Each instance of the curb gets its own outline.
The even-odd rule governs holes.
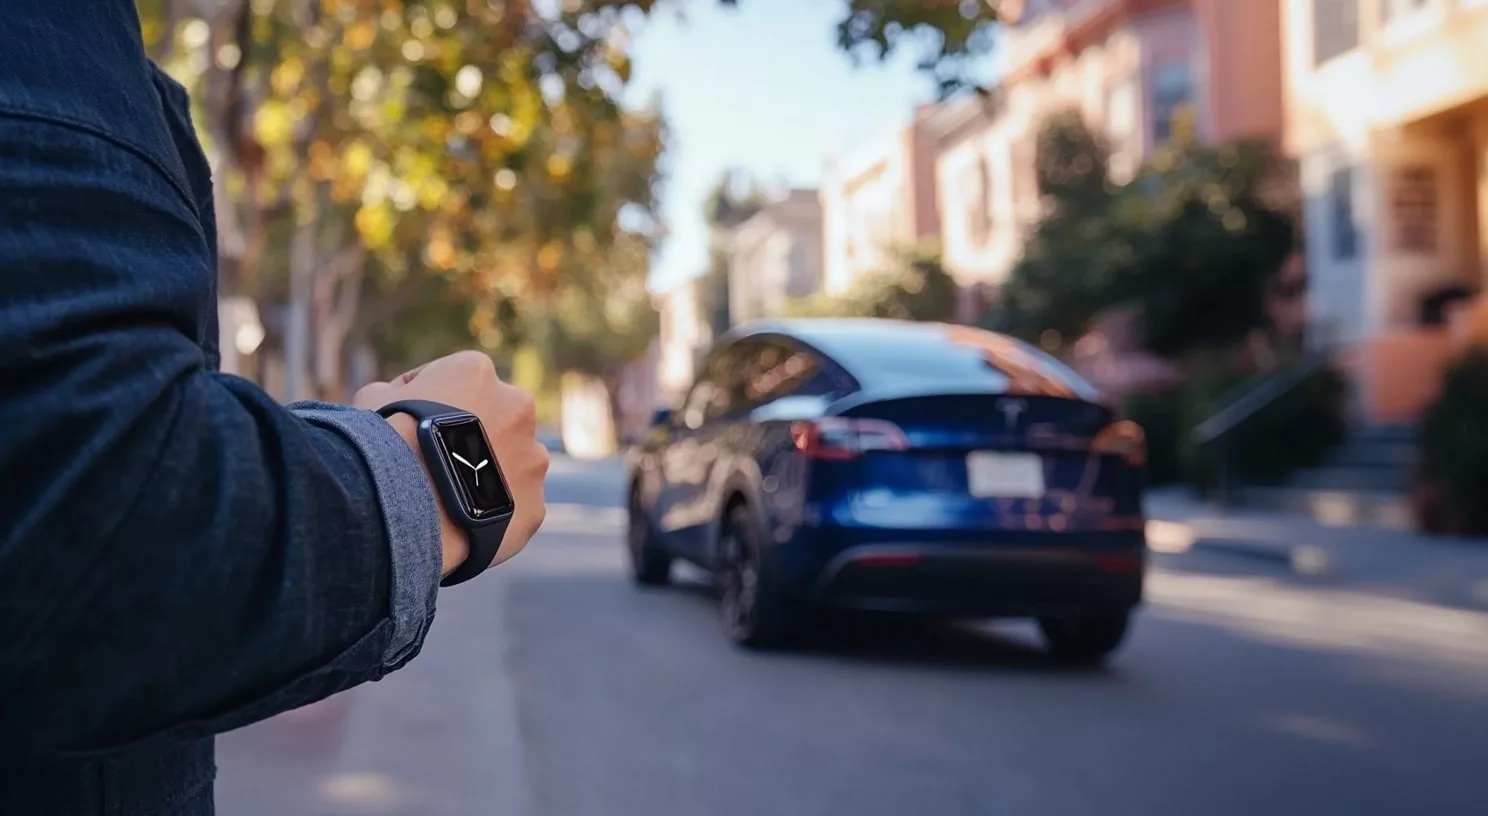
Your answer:
[[[1191,550],[1212,552],[1291,566],[1294,560],[1295,548],[1290,545],[1235,539],[1213,538],[1195,538]]]
[[[1335,562],[1326,549],[1305,545],[1294,545],[1249,538],[1206,537],[1196,534],[1193,524],[1163,520],[1153,520],[1148,523],[1146,532],[1149,550],[1155,553],[1178,555],[1199,551],[1282,565],[1299,574],[1317,575],[1332,571]]]

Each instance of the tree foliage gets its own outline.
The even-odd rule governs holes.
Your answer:
[[[1134,261],[1120,241],[1119,205],[1108,179],[1108,147],[1086,127],[1077,113],[1069,112],[1052,115],[1038,134],[1035,155],[1037,185],[1045,213],[1026,243],[1022,257],[1002,289],[990,318],[993,328],[1035,341],[1048,333],[1071,339],[1078,337],[1092,318],[1109,303],[1123,271]]]
[[[1052,331],[1070,340],[1080,337],[1097,314],[1117,305],[1137,306],[1145,348],[1164,357],[1181,357],[1194,352],[1230,348],[1267,322],[1266,299],[1269,285],[1293,246],[1292,205],[1286,196],[1287,166],[1265,143],[1239,142],[1214,146],[1163,146],[1132,182],[1117,186],[1107,177],[1107,148],[1072,112],[1053,116],[1038,136],[1037,174],[1045,211],[987,320],[994,328],[1032,338]]]
[[[620,367],[645,354],[658,332],[658,315],[646,285],[650,246],[637,236],[627,236],[619,240],[599,263],[584,275],[590,285],[565,287],[548,306],[534,311],[534,317],[543,322],[544,341],[557,370],[577,372],[602,377],[614,376]]]
[[[660,3],[650,0],[138,0],[148,52],[192,90],[200,129],[216,176],[222,291],[257,297],[271,331],[270,343],[295,368],[317,371],[321,388],[334,395],[344,341],[376,347],[394,369],[436,351],[435,346],[480,344],[495,351],[573,329],[579,341],[547,346],[562,362],[588,370],[608,368],[618,350],[643,350],[636,338],[647,321],[614,320],[596,293],[606,292],[647,313],[633,282],[647,277],[646,257],[658,236],[654,207],[665,128],[660,112],[622,107],[621,92],[630,78],[629,31]],[[923,67],[949,87],[989,45],[992,3],[936,0],[845,0],[839,31],[841,47],[857,56],[923,47]],[[582,331],[597,327],[623,334],[607,344]]]
[[[936,79],[944,95],[975,82],[974,71],[976,61],[991,50],[998,3],[993,0],[846,0],[843,16],[838,25],[838,43],[840,48],[857,59],[867,58],[886,59],[903,48],[917,49],[920,67]],[[735,4],[738,0],[723,0],[727,4]]]
[[[722,335],[732,324],[729,300],[729,279],[731,259],[729,240],[733,230],[758,213],[766,205],[766,196],[754,182],[732,170],[724,173],[705,200],[704,212],[708,227],[708,265],[700,281],[702,294],[700,306],[713,335]]]
[[[958,287],[953,277],[945,271],[936,252],[928,249],[898,251],[892,254],[893,262],[885,268],[863,276],[848,292],[840,296],[821,294],[797,300],[789,305],[789,314],[799,317],[870,317],[922,321],[950,321],[954,317]]]

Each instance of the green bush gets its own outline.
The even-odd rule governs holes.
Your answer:
[[[1269,376],[1286,377],[1303,376],[1299,382],[1243,421],[1222,438],[1203,446],[1190,445],[1189,468],[1191,482],[1202,489],[1216,486],[1223,463],[1232,484],[1273,484],[1283,481],[1296,470],[1320,464],[1346,438],[1348,382],[1342,372],[1331,366],[1321,366],[1304,373],[1291,369],[1280,369]],[[1195,426],[1221,408],[1217,398],[1193,416]]]
[[[1180,450],[1180,440],[1186,432],[1182,410],[1182,392],[1175,390],[1139,395],[1128,398],[1124,406],[1124,415],[1142,427],[1146,436],[1148,448],[1148,484],[1156,486],[1169,485],[1183,481],[1185,476]]]
[[[1148,438],[1149,482],[1156,485],[1186,482],[1204,492],[1218,486],[1222,464],[1227,464],[1230,483],[1265,484],[1280,482],[1297,469],[1317,465],[1345,439],[1347,380],[1338,370],[1325,366],[1312,371],[1280,397],[1246,419],[1219,440],[1200,447],[1192,441],[1193,429],[1223,409],[1225,398],[1233,398],[1237,388],[1247,383],[1258,385],[1261,378],[1249,377],[1225,367],[1210,367],[1199,372],[1180,388],[1130,399],[1126,406],[1127,416],[1144,427]],[[1282,369],[1265,376],[1295,376],[1299,371]]]
[[[1420,479],[1435,489],[1445,504],[1448,531],[1479,534],[1488,531],[1488,465],[1488,351],[1474,350],[1453,364],[1445,378],[1441,395],[1426,411],[1421,422],[1418,440]]]

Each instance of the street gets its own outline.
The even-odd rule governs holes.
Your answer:
[[[806,647],[782,654],[746,654],[724,641],[707,588],[692,573],[676,588],[641,592],[629,584],[623,568],[620,466],[554,457],[548,497],[552,507],[545,530],[523,555],[477,582],[446,592],[423,654],[411,666],[376,684],[223,738],[219,747],[218,811],[225,816],[517,814],[521,816],[905,816],[1014,816],[1196,814],[1468,814],[1484,812],[1483,747],[1488,728],[1488,614],[1374,594],[1368,585],[1293,576],[1277,566],[1210,553],[1157,556],[1143,613],[1127,646],[1101,672],[1059,670],[1042,661],[1030,626],[852,625]]]

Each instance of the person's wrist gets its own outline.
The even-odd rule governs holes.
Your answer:
[[[465,561],[469,551],[468,534],[451,519],[439,495],[438,488],[422,454],[417,434],[418,421],[406,414],[394,414],[386,419],[409,446],[423,469],[431,489],[435,494],[435,503],[439,513],[442,548],[442,563],[441,576],[446,577]]]

